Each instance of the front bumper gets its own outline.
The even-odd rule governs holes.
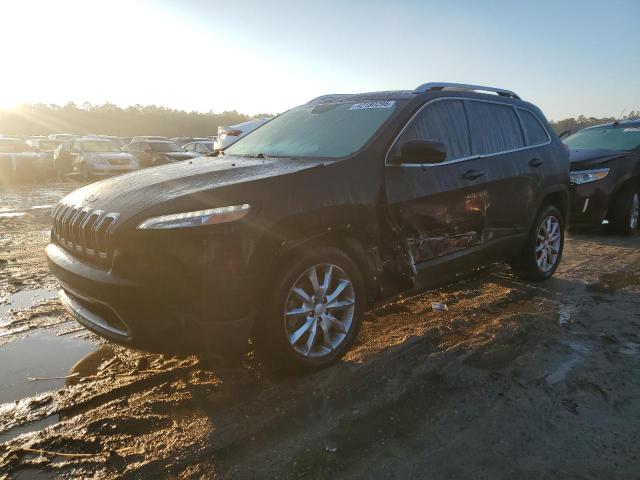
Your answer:
[[[189,299],[182,293],[168,294],[175,279],[175,272],[168,271],[174,278],[158,278],[156,283],[139,282],[115,275],[112,271],[80,260],[55,243],[50,243],[46,249],[46,255],[50,269],[60,282],[60,300],[72,316],[91,331],[119,344],[148,351],[167,353],[186,353],[209,352],[222,355],[234,355],[245,351],[255,316],[255,309],[249,307],[241,317],[231,318],[215,318],[216,311],[210,311],[210,305],[196,293],[204,290],[195,285],[191,286],[194,293]],[[159,283],[166,284],[166,288],[158,288]]]

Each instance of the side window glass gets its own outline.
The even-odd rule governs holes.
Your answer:
[[[447,161],[471,156],[470,138],[468,124],[464,106],[461,100],[440,100],[427,105],[411,122],[403,132],[395,146],[393,154],[397,154],[401,144],[407,141],[419,139],[435,140],[443,143],[447,152]]]
[[[195,152],[203,154],[208,152],[205,146],[201,144],[196,144]]]
[[[492,154],[525,147],[523,133],[517,116],[512,106],[493,103],[474,101],[469,101],[469,114],[475,155]]]
[[[523,125],[527,139],[527,145],[531,146],[546,143],[549,139],[548,133],[536,116],[528,110],[518,108],[517,111]]]

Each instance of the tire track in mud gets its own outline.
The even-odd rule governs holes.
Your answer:
[[[376,383],[382,370],[399,369],[409,372],[407,365],[420,365],[423,357],[435,354],[439,347],[447,359],[462,347],[455,345],[447,348],[447,337],[452,329],[462,338],[469,334],[460,328],[477,328],[479,310],[475,303],[478,298],[477,291],[467,290],[457,291],[450,287],[448,292],[440,293],[450,297],[451,310],[444,312],[432,312],[431,303],[419,295],[402,301],[405,310],[422,312],[422,318],[413,314],[413,323],[406,318],[401,319],[403,330],[413,325],[411,337],[392,347],[387,343],[378,346],[379,351],[374,353],[374,349],[357,346],[348,358],[362,363],[345,362],[349,366],[344,377],[349,379],[352,402],[361,402],[367,396],[370,386]],[[191,443],[187,464],[196,459],[204,459],[215,451],[225,448],[218,434],[231,446],[247,441],[247,435],[257,435],[261,430],[270,431],[281,429],[285,410],[278,414],[269,416],[259,413],[263,408],[242,404],[238,407],[227,404],[237,401],[237,391],[231,390],[227,400],[217,406],[221,413],[214,415],[216,436],[215,442],[208,438],[197,448]],[[267,380],[257,395],[261,404],[279,405],[285,403],[283,396],[294,400],[298,412],[301,408],[299,398],[307,398],[305,392],[312,388],[311,383],[319,382],[328,386],[324,389],[341,398],[340,391],[344,387],[336,372],[345,370],[341,368],[316,374],[313,379],[275,380]],[[114,407],[118,406],[117,397],[139,392],[170,378],[153,376],[143,381],[137,381],[130,385],[108,391],[72,404],[73,394],[59,400],[58,412],[79,412],[111,400]],[[495,296],[483,307],[487,312],[501,308],[505,304],[530,297],[530,294],[503,289],[507,294],[506,298]],[[392,315],[380,317],[374,322],[367,322],[367,330],[370,323],[373,330],[383,330],[384,337],[397,321]],[[462,323],[454,327],[441,328],[447,317],[464,315],[472,312],[475,317],[474,321]],[[145,463],[141,470],[147,473],[168,467],[166,460],[159,459]],[[262,418],[255,427],[248,426],[238,429],[238,418],[242,415],[235,410],[245,411],[244,415],[252,419]],[[168,373],[172,379],[176,379],[194,367]],[[375,336],[381,332],[369,332],[363,334],[365,346],[368,337]],[[202,410],[212,409],[211,401],[203,403]],[[225,426],[224,417],[235,419]],[[394,384],[394,389],[401,393],[402,388]],[[182,403],[188,410],[191,401]],[[246,387],[246,382],[241,382],[240,387]],[[239,438],[235,432],[244,432]],[[265,424],[267,418],[272,427]],[[37,445],[42,448],[43,443],[39,441]],[[488,340],[476,341],[480,344]],[[250,408],[258,408],[253,413]],[[79,460],[86,464],[88,460]],[[205,396],[207,392],[199,392]]]

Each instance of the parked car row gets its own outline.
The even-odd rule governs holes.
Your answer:
[[[60,180],[71,174],[80,175],[84,180],[114,175],[146,167],[159,165],[193,158],[203,155],[212,155],[215,151],[218,137],[175,137],[170,140],[163,136],[147,136],[121,137],[106,135],[88,135],[65,133],[46,136],[17,137],[0,137],[0,169],[5,177],[44,178],[55,173]],[[250,122],[248,126],[240,125],[231,127],[230,138],[236,140],[256,128],[257,124]],[[226,141],[224,145],[230,145],[232,141]],[[258,124],[265,123],[259,119]]]

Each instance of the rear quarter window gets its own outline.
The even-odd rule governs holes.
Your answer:
[[[469,115],[473,141],[474,153],[479,155],[492,154],[523,148],[525,144],[523,133],[517,116],[512,106],[503,104],[484,102],[472,100],[469,104]]]
[[[526,137],[528,146],[531,146],[543,144],[549,141],[548,133],[539,120],[534,114],[527,110],[521,108],[517,108],[518,115],[520,116]]]

